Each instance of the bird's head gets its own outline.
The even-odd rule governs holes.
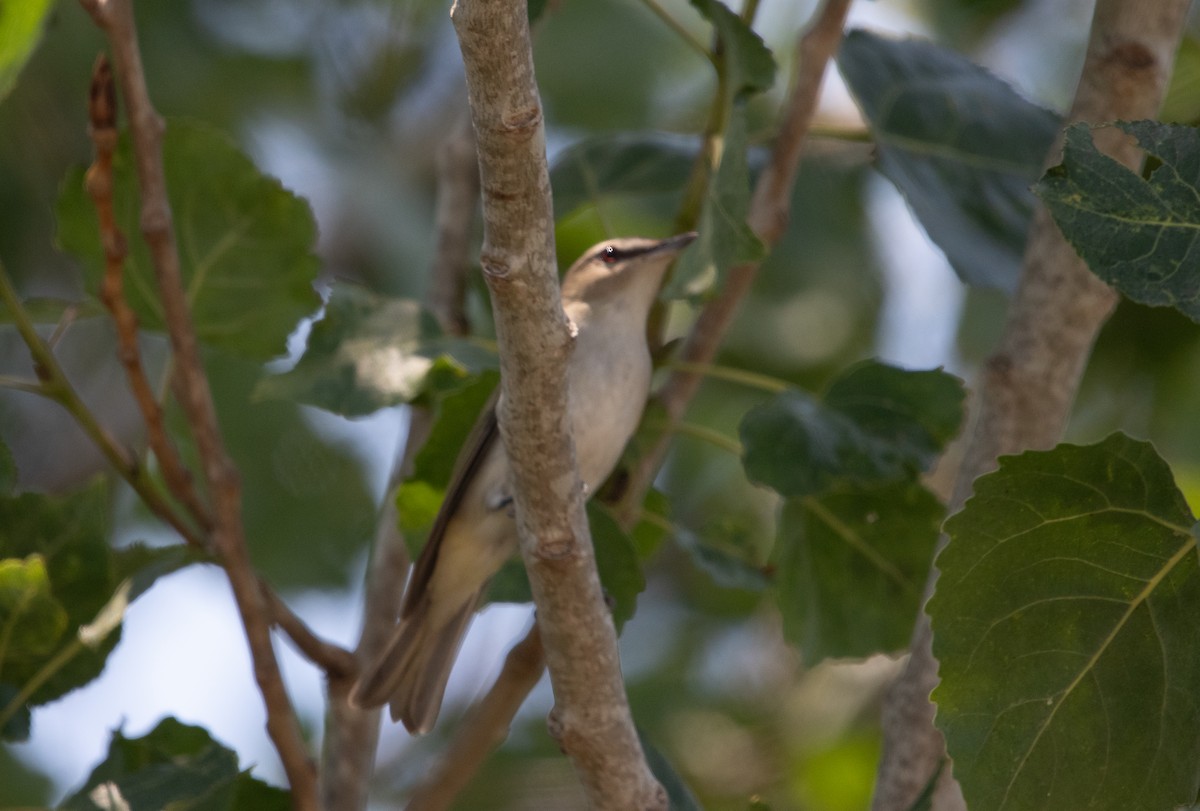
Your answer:
[[[644,305],[644,309],[648,310],[656,295],[665,272],[670,265],[697,236],[696,232],[689,232],[664,239],[652,239],[633,237],[612,239],[597,244],[584,253],[563,276],[562,287],[564,303],[579,301],[593,306],[606,302],[616,302],[624,306]]]

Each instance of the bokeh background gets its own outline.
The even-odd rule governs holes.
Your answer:
[[[137,13],[151,93],[162,114],[211,122],[236,140],[258,165],[310,201],[320,227],[321,281],[354,280],[391,295],[422,297],[431,257],[435,151],[461,109],[462,72],[445,2],[421,0],[142,0]],[[759,593],[720,586],[674,544],[654,558],[636,618],[626,626],[621,648],[635,715],[650,740],[671,759],[708,809],[742,809],[756,796],[776,809],[865,809],[879,752],[880,691],[898,664],[887,656],[804,669],[782,640],[778,618]],[[909,368],[944,367],[969,381],[1003,326],[1004,295],[964,288],[891,185],[874,170],[867,134],[841,78],[831,71],[796,191],[790,230],[765,265],[718,360],[815,389],[849,362],[873,355]],[[104,754],[110,729],[141,735],[166,714],[206,727],[261,778],[281,780],[224,576],[211,567],[194,567],[162,580],[129,611],[122,640],[101,679],[34,714],[32,740],[0,749],[0,805],[49,805],[80,784]],[[223,358],[212,365],[223,427],[249,492],[248,532],[257,563],[316,630],[349,646],[357,636],[363,570],[384,483],[405,434],[407,413],[396,407],[359,421],[249,395],[263,369]],[[551,156],[596,133],[655,131],[696,139],[712,92],[711,70],[638,0],[551,1],[536,30],[536,55]],[[66,173],[90,159],[84,111],[91,64],[105,44],[80,6],[60,0],[36,57],[0,110],[0,255],[26,295],[80,296],[79,268],[55,247],[53,204]],[[1070,438],[1093,441],[1116,427],[1155,441],[1190,494],[1200,480],[1200,330],[1177,313],[1123,304],[1103,333],[1079,400]],[[1060,112],[1070,102],[1092,11],[1087,0],[879,0],[852,7],[851,25],[930,37],[986,65],[1028,97]],[[682,435],[660,479],[679,527],[763,562],[771,546],[776,502],[747,483],[736,456]],[[457,713],[491,681],[503,655],[530,620],[527,607],[494,605],[475,623],[438,732],[417,742],[389,724],[382,741],[376,791],[379,808],[391,807],[440,749]],[[570,767],[543,731],[551,694],[543,681],[519,718],[511,738],[460,802],[462,808],[534,809],[578,807],[580,798]],[[8,391],[0,396],[0,433],[13,449],[25,483],[47,491],[71,487],[101,468],[100,461],[52,404]],[[582,208],[558,224],[562,265],[605,234],[665,233],[678,200],[668,195]],[[134,426],[105,327],[84,321],[60,345],[65,362],[114,426]],[[706,384],[688,419],[733,437],[741,415],[767,393],[714,381]],[[796,32],[814,10],[810,0],[763,0],[756,25],[786,73]],[[1194,23],[1184,43],[1164,120],[1200,121],[1200,33]],[[281,644],[287,680],[311,736],[320,737],[323,697],[319,674]],[[115,500],[120,540],[166,541],[125,493]],[[751,138],[766,144],[785,81],[751,109]],[[708,27],[684,0],[662,5],[700,39]],[[10,329],[0,329],[0,365],[21,350]],[[484,292],[475,277],[470,308],[486,331]],[[292,339],[293,356],[272,363],[283,370],[303,348],[303,328]],[[38,431],[16,431],[30,413],[38,414]]]

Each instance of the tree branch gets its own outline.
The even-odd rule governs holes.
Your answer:
[[[118,341],[118,357],[125,369],[132,393],[146,425],[148,442],[158,460],[168,489],[185,506],[200,529],[206,533],[212,529],[212,519],[207,506],[200,501],[189,472],[167,434],[162,411],[142,364],[136,316],[124,297],[123,278],[127,247],[126,239],[117,224],[113,206],[113,160],[119,137],[117,126],[117,97],[113,74],[107,56],[101,53],[95,65],[89,95],[89,134],[95,146],[95,159],[85,176],[85,186],[96,209],[106,266],[100,293],[101,300],[111,313]]]
[[[435,217],[436,246],[426,301],[445,333],[464,336],[469,330],[465,301],[470,233],[479,196],[478,167],[473,136],[464,93],[453,102],[462,108],[458,122],[439,148],[436,161],[438,177]],[[375,662],[395,625],[410,561],[399,525],[394,496],[395,488],[411,470],[412,462],[427,438],[431,425],[431,414],[425,407],[412,407],[401,460],[390,475],[378,521],[371,562],[368,568],[362,627],[355,655],[358,664]],[[368,788],[378,744],[380,709],[363,710],[348,701],[353,680],[331,679],[328,686],[329,704],[320,775],[322,802],[327,809],[365,809],[368,798]]]
[[[620,671],[615,632],[597,576],[569,423],[566,375],[572,340],[561,304],[553,239],[553,220],[541,108],[534,76],[526,6],[521,0],[457,0],[451,16],[462,49],[478,147],[485,227],[481,264],[491,291],[500,351],[502,397],[498,420],[512,472],[516,519],[556,699],[550,721],[551,731],[574,763],[593,809],[666,809],[667,797],[647,767],[630,715]]]
[[[995,468],[998,455],[1049,448],[1059,442],[1096,335],[1117,301],[1117,295],[1091,273],[1062,236],[1044,208],[1039,206],[1031,227],[1021,277],[1000,343],[984,369],[979,401],[982,409],[958,474],[949,511],[959,510],[969,496],[976,478]],[[1117,0],[1099,0],[1096,6],[1085,64],[1068,120],[1094,123],[1156,116],[1170,76],[1188,5],[1187,0],[1169,0],[1152,6]],[[928,697],[938,681],[929,618],[923,612],[916,626],[908,665],[889,693],[884,709],[884,749],[873,805],[874,811],[905,811],[932,779],[945,757],[945,740],[933,724],[934,708]],[[1094,133],[1096,146],[1131,169],[1139,167],[1143,157],[1132,141],[1114,127]],[[949,768],[942,770],[932,806],[939,811],[965,810],[962,793]],[[927,583],[926,598],[932,594],[938,575],[935,567]],[[1052,148],[1048,163],[1057,162],[1061,141]]]
[[[525,637],[511,649],[506,658],[501,672],[488,692],[462,721],[452,742],[431,774],[415,791],[406,807],[406,811],[445,811],[471,779],[491,752],[505,741],[515,715],[529,694],[540,680],[545,667],[545,659],[540,630],[536,620]]]
[[[769,249],[782,237],[789,219],[791,194],[807,135],[815,111],[827,64],[840,43],[850,0],[825,0],[805,33],[798,40],[788,103],[769,161],[756,184],[747,221],[754,232]],[[667,415],[666,427],[634,465],[616,512],[627,529],[638,518],[643,500],[665,458],[675,426],[682,419],[704,376],[695,370],[710,364],[757,274],[759,262],[748,262],[730,269],[720,292],[706,304],[693,326],[680,353],[680,366],[676,367],[657,396]]]
[[[229,581],[249,644],[256,679],[267,713],[267,731],[279,755],[292,790],[293,806],[298,809],[317,809],[316,774],[283,682],[270,636],[270,621],[265,600],[249,561],[242,524],[240,478],[224,446],[185,295],[162,162],[161,142],[164,124],[150,102],[139,50],[131,0],[80,0],[84,7],[108,36],[126,102],[141,201],[141,231],[151,255],[176,368],[176,392],[195,439],[212,504],[213,518],[213,543]]]

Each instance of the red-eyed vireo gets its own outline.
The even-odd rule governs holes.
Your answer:
[[[382,655],[361,677],[351,697],[358,706],[371,707],[390,703],[392,719],[402,721],[412,734],[430,731],[439,712],[449,674],[467,627],[492,577],[518,549],[517,527],[512,515],[508,461],[497,427],[495,408],[486,408],[458,459],[445,499],[409,580],[402,604],[401,618]],[[648,395],[653,370],[646,335],[647,319],[669,265],[697,236],[687,233],[664,240],[621,238],[597,244],[572,265],[562,280],[562,306],[578,331],[568,369],[569,408],[579,471],[588,494],[608,477],[638,424]]]

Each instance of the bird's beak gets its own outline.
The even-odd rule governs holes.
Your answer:
[[[652,249],[652,253],[658,253],[667,252],[680,253],[698,237],[698,233],[694,231],[690,231],[665,239]]]

